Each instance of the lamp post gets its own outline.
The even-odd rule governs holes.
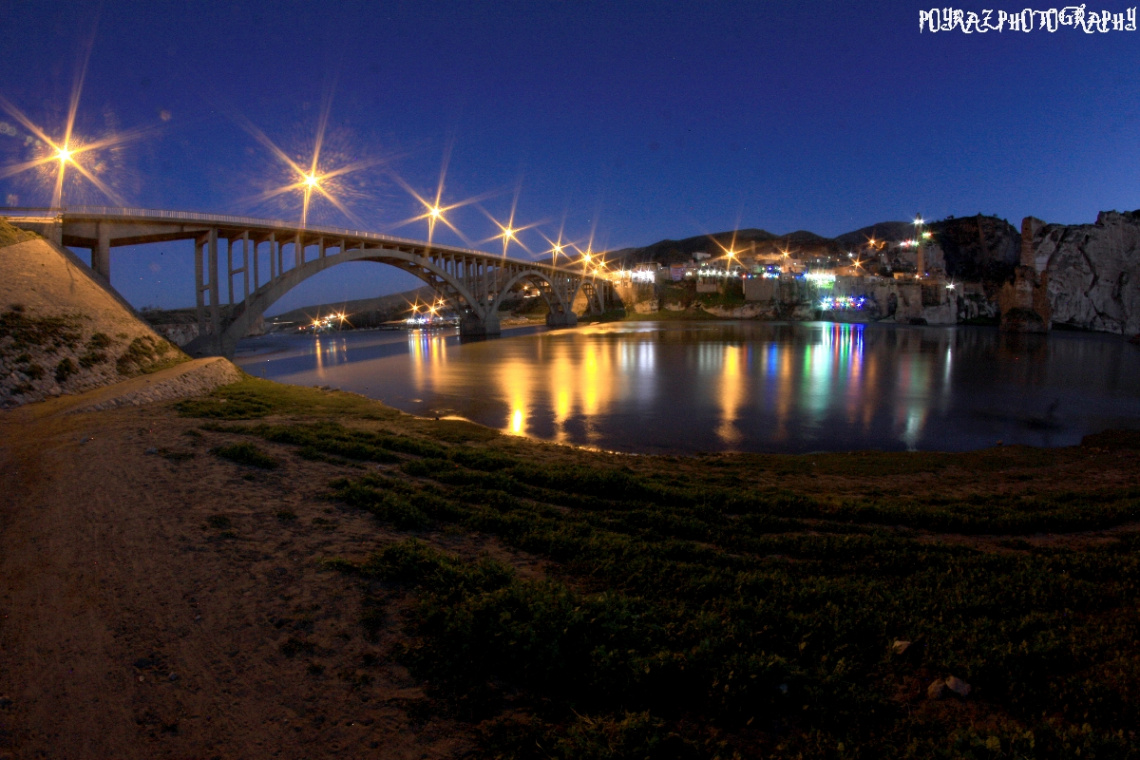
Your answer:
[[[916,214],[914,222],[915,228],[916,262],[917,268],[916,279],[922,279],[924,275],[924,266],[923,237],[922,228],[924,221],[920,214]]]

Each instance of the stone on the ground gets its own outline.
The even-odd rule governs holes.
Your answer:
[[[947,688],[959,696],[964,697],[968,696],[971,690],[971,685],[955,676],[950,676],[945,682]]]
[[[938,679],[931,683],[927,689],[927,699],[939,700],[945,697],[947,692],[946,682],[942,679]]]

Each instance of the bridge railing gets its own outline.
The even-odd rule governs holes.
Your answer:
[[[427,246],[428,242],[380,233],[321,225],[304,225],[283,221],[241,216],[198,212],[92,206],[68,206],[64,207],[0,207],[0,216],[22,216],[41,215],[45,217],[79,216],[86,217],[127,218],[143,221],[180,222],[195,222],[213,225],[232,225],[311,233],[378,242],[420,246]],[[439,246],[432,243],[433,248],[443,251],[477,255],[477,256],[502,258],[488,252],[453,246]],[[528,264],[577,276],[581,274],[572,270],[535,261],[508,259],[514,263]]]
[[[424,245],[425,241],[360,230],[319,225],[305,225],[284,221],[234,215],[198,212],[92,206],[68,206],[55,208],[43,207],[9,208],[0,209],[0,214],[11,215],[23,215],[32,212],[40,212],[45,216],[76,216],[124,218],[173,222],[197,222],[241,226],[247,226],[313,233],[414,245]],[[452,246],[446,246],[450,250],[456,250],[487,256],[486,252]]]

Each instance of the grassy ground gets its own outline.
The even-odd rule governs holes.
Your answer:
[[[522,758],[905,757],[1135,757],[1140,751],[1134,716],[1140,692],[1140,435],[1110,432],[1068,449],[1003,448],[964,454],[870,452],[798,456],[720,455],[689,458],[615,456],[525,441],[461,421],[414,419],[354,395],[327,393],[251,379],[180,406],[181,413],[245,443],[217,454],[264,467],[274,460],[257,446],[285,444],[306,458],[362,464],[359,473],[329,483],[330,499],[367,512],[405,537],[366,555],[325,560],[366,591],[359,619],[367,634],[394,613],[405,632],[400,658],[429,688],[434,710],[477,725],[483,756]],[[442,549],[448,537],[466,534],[492,539],[538,561],[524,570],[486,556],[466,559]]]

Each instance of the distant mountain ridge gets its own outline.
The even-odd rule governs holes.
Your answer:
[[[883,221],[829,239],[805,229],[779,235],[763,229],[751,228],[694,236],[678,240],[664,239],[646,246],[620,249],[605,254],[608,262],[629,267],[642,262],[658,262],[665,265],[690,261],[694,253],[705,252],[715,258],[731,247],[738,251],[761,254],[787,251],[802,257],[839,256],[865,245],[870,240],[896,242],[911,238],[916,231],[912,221]],[[967,280],[1001,281],[1010,277],[1018,260],[1021,233],[1005,220],[992,216],[977,215],[959,218],[952,217],[928,223],[927,227],[943,250],[948,275]],[[334,311],[344,311],[359,326],[368,326],[399,318],[406,313],[408,304],[433,300],[437,295],[426,285],[419,289],[373,298],[301,307],[266,318],[275,323],[304,323]]]
[[[762,229],[750,228],[691,237],[679,240],[666,239],[643,247],[631,247],[611,252],[606,259],[612,263],[632,266],[638,263],[657,262],[666,266],[691,260],[694,253],[707,252],[715,258],[731,247],[740,252],[767,254],[787,251],[800,257],[839,256],[862,247],[872,239],[890,243],[909,239],[915,235],[915,223],[907,221],[884,221],[830,238],[805,230],[778,235]],[[944,251],[947,275],[974,280],[997,280],[1011,276],[1018,259],[1020,232],[1005,219],[980,215],[960,218],[952,217],[927,223],[926,228]]]
[[[294,309],[267,318],[265,320],[280,324],[287,323],[306,323],[335,311],[340,311],[350,315],[350,319],[358,326],[392,320],[407,312],[409,305],[416,302],[423,303],[434,301],[437,296],[435,292],[430,286],[425,285],[417,289],[378,297],[317,305],[310,305]]]

